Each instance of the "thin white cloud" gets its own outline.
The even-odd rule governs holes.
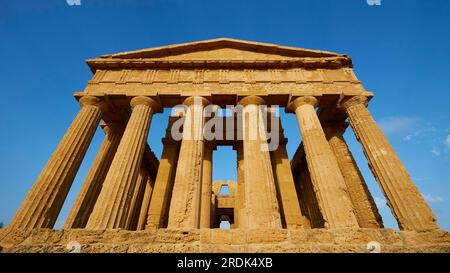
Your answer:
[[[379,123],[380,126],[384,133],[389,134],[396,134],[407,133],[412,130],[417,126],[418,120],[417,118],[411,117],[397,116],[393,116],[391,117],[386,117],[381,119]]]
[[[441,152],[435,147],[433,147],[431,151],[431,153],[432,153],[437,156],[440,156]]]
[[[407,135],[403,138],[403,140],[408,141],[421,136],[424,137],[432,135],[435,135],[436,131],[436,127],[433,126],[428,123],[421,128]]]
[[[434,196],[431,194],[423,194],[423,198],[429,203],[437,203],[444,202],[444,197],[440,196]],[[387,200],[383,197],[375,197],[374,200],[378,208],[379,209],[386,208],[387,206]]]
[[[447,137],[445,141],[445,144],[447,148],[450,148],[450,134],[448,135],[447,136]]]
[[[428,202],[430,203],[434,203],[443,202],[444,200],[444,198],[440,196],[434,196],[430,194],[423,194],[424,199]]]

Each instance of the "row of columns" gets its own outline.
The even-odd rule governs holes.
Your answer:
[[[295,112],[301,133],[306,160],[312,186],[325,227],[331,228],[346,227],[368,227],[377,228],[382,227],[381,218],[378,213],[374,202],[347,146],[342,137],[343,132],[326,126],[327,137],[315,111],[318,100],[313,97],[300,97],[293,100],[289,106],[289,110]],[[409,176],[404,166],[398,158],[393,149],[367,109],[367,98],[363,96],[356,96],[342,99],[339,106],[346,114],[357,138],[361,143],[369,164],[370,168],[386,197],[389,205],[402,230],[429,230],[438,228],[435,217]]]
[[[163,140],[163,149],[155,182],[153,193],[148,211],[145,229],[149,230],[153,230],[167,226],[170,201],[172,198],[172,194],[176,168],[178,164],[179,147],[179,143],[171,138],[170,133],[170,128],[177,118],[170,116],[165,138]]]
[[[274,175],[274,179],[277,191],[277,196],[279,201],[280,211],[282,218],[282,222],[283,228],[291,229],[310,228],[311,224],[310,222],[302,212],[297,192],[295,186],[295,180],[290,165],[286,148],[287,140],[284,136],[283,130],[280,125],[280,139],[278,148],[270,153],[271,157],[272,168]]]
[[[343,178],[344,180],[348,195],[354,208],[359,227],[368,228],[382,228],[383,226],[381,217],[378,212],[375,202],[359,169],[343,137],[347,123],[336,121],[323,124],[322,125],[325,134],[331,149],[336,159]]]
[[[316,196],[320,205],[320,209],[325,221],[325,228],[344,227],[358,227],[357,221],[351,201],[348,195],[344,179],[341,174],[337,160],[328,143],[316,112],[315,107],[318,101],[313,97],[302,97],[294,100],[289,106],[290,111],[295,112],[300,130],[305,151],[308,167],[313,184]]]
[[[143,157],[153,114],[161,111],[161,106],[156,99],[141,96],[131,99],[132,111],[126,126],[111,124],[105,126],[105,139],[65,224],[65,228],[110,229],[156,229],[164,226],[177,229],[211,227],[212,146],[206,145],[203,136],[204,108],[210,102],[202,97],[189,97],[183,103],[188,108],[185,115],[181,145],[166,136],[162,156],[156,176],[153,180],[143,166]],[[271,228],[310,228],[311,224],[300,205],[296,187],[283,141],[276,151],[270,152],[266,149],[268,143],[258,132],[264,127],[260,106],[266,103],[261,97],[249,96],[239,101],[243,108],[243,140],[241,145],[236,146],[238,158],[238,181],[236,227],[246,229]],[[342,129],[321,125],[315,109],[318,102],[314,97],[307,96],[293,99],[287,108],[296,114],[301,134],[312,186],[310,190],[315,196],[326,228],[357,227],[381,227],[381,220],[366,185],[342,136]],[[79,100],[82,108],[11,222],[9,228],[29,229],[53,227],[77,171],[106,107],[100,99],[85,95]],[[366,97],[356,96],[341,101],[340,106],[348,116],[350,124],[362,145],[371,168],[384,193],[401,229],[412,230],[437,229],[433,214],[414,185],[401,162],[368,111]]]
[[[8,229],[23,229],[46,228],[52,228],[56,220],[60,210],[72,184],[86,151],[100,121],[102,112],[105,106],[100,99],[94,97],[86,96],[80,99],[80,103],[81,109],[70,126],[33,186],[22,204],[8,225]]]
[[[371,115],[367,108],[368,101],[366,97],[362,96],[356,96],[341,101],[341,106],[347,115],[351,126],[357,138],[362,145],[365,155],[368,160],[371,171],[379,184],[387,199],[388,204],[398,222],[400,229],[407,230],[428,230],[437,228],[435,216],[414,184],[401,161],[398,157],[387,139]]]

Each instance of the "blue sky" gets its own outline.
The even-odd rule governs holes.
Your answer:
[[[22,201],[79,109],[71,94],[83,89],[92,74],[83,60],[104,54],[220,37],[227,37],[345,53],[352,57],[357,75],[367,89],[375,93],[369,109],[383,129],[414,180],[434,211],[442,228],[450,230],[450,118],[449,101],[450,27],[450,2],[443,0],[381,0],[381,6],[369,6],[365,0],[253,1],[180,1],[170,0],[148,1],[81,0],[81,6],[68,6],[65,0],[40,1],[0,0],[0,72],[2,98],[0,104],[0,222],[7,224]],[[369,170],[360,146],[349,129],[345,136],[374,196],[379,204],[386,226],[396,228],[396,224],[384,202],[384,198]],[[102,132],[97,131],[58,220],[57,227],[62,225],[75,198],[103,137]],[[214,180],[236,180],[236,174],[234,161],[235,153],[227,146],[215,152]],[[150,130],[149,143],[159,157],[161,150],[161,139],[169,111],[155,117]],[[284,127],[289,140],[288,151],[291,157],[301,140],[294,115],[283,115]]]

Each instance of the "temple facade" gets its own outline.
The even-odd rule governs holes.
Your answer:
[[[369,111],[368,105],[374,94],[367,91],[355,75],[350,57],[338,53],[222,38],[106,55],[86,61],[94,75],[84,90],[74,95],[80,105],[80,110],[22,204],[0,238],[0,245],[11,251],[37,250],[31,246],[21,248],[11,234],[44,238],[63,232],[73,234],[82,245],[84,234],[117,234],[123,232],[142,238],[141,242],[160,246],[150,251],[224,251],[226,245],[236,245],[230,251],[252,251],[251,245],[265,242],[264,234],[291,242],[286,251],[303,251],[305,243],[291,241],[293,237],[314,232],[325,238],[333,233],[335,243],[339,229],[362,233],[364,238],[382,241],[386,233],[408,245],[404,234],[428,234],[422,245],[444,245],[440,250],[449,250],[448,234],[438,229],[435,216],[418,190],[398,156]],[[345,130],[351,130],[361,145],[373,175],[378,183],[401,231],[385,229],[374,200],[343,136]],[[73,181],[98,126],[104,130],[104,139],[61,231],[52,231]],[[238,181],[212,181],[213,153],[218,146],[232,146],[236,153],[235,163]],[[153,117],[166,109],[180,106],[184,110],[169,118],[160,159],[155,155],[146,140],[153,135],[150,128]],[[286,149],[287,142],[279,115],[271,110],[275,106],[296,117],[300,133],[301,143],[290,161]],[[192,248],[169,248],[171,241],[155,243],[145,236],[156,236],[165,233],[199,237],[191,242]],[[217,108],[234,107],[240,109],[228,116],[209,115],[207,109],[213,106]],[[269,139],[258,133],[274,128],[277,123],[276,147],[270,150]],[[212,121],[237,126],[212,129],[214,138],[204,136]],[[224,241],[220,238],[245,234],[238,242]],[[232,227],[226,231],[218,229],[221,221],[229,221]],[[228,195],[219,194],[222,186],[230,188]],[[181,124],[178,136],[174,135],[174,126]],[[270,241],[271,246],[281,245],[281,241]],[[105,237],[100,236],[98,241],[107,244]],[[353,244],[351,240],[337,245]],[[269,123],[262,119],[268,116]]]

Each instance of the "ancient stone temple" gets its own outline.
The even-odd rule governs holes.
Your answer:
[[[369,110],[368,105],[374,95],[365,89],[354,73],[351,59],[345,55],[329,52],[223,38],[106,55],[86,61],[94,75],[83,91],[74,93],[80,110],[8,226],[0,232],[0,246],[2,252],[68,252],[74,244],[83,252],[368,252],[374,247],[383,252],[412,252],[429,251],[450,252],[450,235],[438,228],[435,217]],[[351,130],[361,145],[371,170],[401,230],[385,229],[374,200],[343,136],[345,130]],[[93,162],[62,229],[52,230],[95,131],[100,126],[104,130],[104,139]],[[236,153],[235,161],[237,181],[212,181],[213,153],[218,146],[232,146]],[[169,117],[161,155],[156,156],[146,141],[153,136],[150,127],[153,118],[165,109],[178,107],[184,110]],[[297,118],[301,142],[292,159],[288,159],[283,125],[272,106],[276,106]],[[231,106],[241,111],[222,116],[210,115],[206,110],[212,106],[223,108]],[[276,128],[276,147],[270,150],[269,139],[258,133],[263,127],[266,131]],[[215,119],[214,138],[208,138],[204,133]],[[220,221],[230,221],[230,229],[219,229]],[[230,189],[226,195],[219,193],[224,185]],[[181,129],[174,135],[176,124]],[[269,121],[263,123],[264,114]]]

